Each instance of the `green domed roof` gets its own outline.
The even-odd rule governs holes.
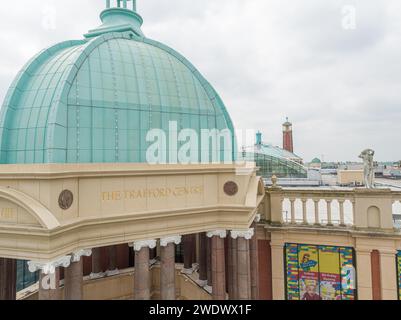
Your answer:
[[[190,128],[198,132],[202,129],[230,129],[234,146],[235,142],[233,125],[223,103],[217,93],[188,60],[169,47],[144,37],[139,28],[143,21],[138,14],[123,8],[111,8],[101,13],[103,25],[89,32],[84,40],[63,42],[41,52],[22,69],[11,86],[2,107],[0,118],[1,163],[55,163],[144,162],[147,148],[146,135],[150,129],[157,128],[168,130],[169,121],[176,121],[179,129]]]

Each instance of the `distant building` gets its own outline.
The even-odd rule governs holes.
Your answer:
[[[293,136],[292,123],[288,122],[288,117],[286,121],[283,125],[283,149],[289,152],[293,153],[294,151],[293,140]]]
[[[309,168],[320,169],[322,168],[322,161],[318,158],[314,158],[309,165]]]
[[[266,179],[270,179],[274,174],[279,178],[307,178],[308,174],[308,170],[303,164],[302,158],[295,154],[279,147],[266,143],[262,142],[262,134],[259,132],[256,137],[256,141],[255,145],[246,147],[243,150],[242,157],[250,161],[255,161],[257,166],[259,168],[258,175],[259,175]]]

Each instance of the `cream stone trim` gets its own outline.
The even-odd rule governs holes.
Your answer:
[[[173,243],[177,245],[181,244],[182,236],[169,236],[160,239],[160,244],[162,247],[166,247],[168,244]]]
[[[140,241],[137,241],[132,244],[132,246],[136,252],[140,251],[142,248],[149,247],[147,248],[152,249],[156,248],[157,244],[157,241],[155,240],[144,240]]]
[[[37,219],[38,221],[45,229],[50,230],[54,229],[60,226],[59,222],[49,210],[38,201],[29,196],[23,192],[10,188],[0,187],[0,198],[6,199],[28,211],[31,215]]]
[[[70,266],[71,262],[71,255],[67,255],[69,256],[64,256],[56,260],[47,263],[30,261],[28,263],[28,267],[30,272],[35,272],[41,270],[42,273],[47,275],[50,274],[54,274],[57,267],[62,267],[66,268]]]
[[[92,255],[92,250],[90,249],[85,249],[77,251],[72,254],[72,259],[71,257],[72,262],[78,262],[82,259],[80,258],[84,256],[88,257]]]
[[[250,240],[254,236],[255,230],[254,232],[254,228],[251,228],[247,230],[233,230],[230,232],[231,234],[232,239],[243,238],[247,239],[245,240]]]
[[[226,238],[227,236],[227,231],[225,230],[214,230],[216,231],[211,231],[206,234],[208,238],[213,238],[211,237],[217,236],[221,238],[222,239]]]

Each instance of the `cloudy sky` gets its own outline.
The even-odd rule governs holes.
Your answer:
[[[287,115],[294,124],[295,151],[307,161],[316,156],[329,160],[356,160],[360,151],[368,147],[376,150],[378,160],[401,160],[401,0],[180,0],[138,0],[138,10],[145,20],[143,28],[146,36],[160,41],[174,48],[188,58],[216,88],[228,108],[237,129],[253,129],[262,131],[266,142],[281,145],[281,126]],[[98,15],[105,5],[103,0],[20,0],[2,2],[0,9],[0,100],[2,101],[8,87],[17,72],[29,58],[46,46],[68,39],[80,39],[86,31],[100,24]]]

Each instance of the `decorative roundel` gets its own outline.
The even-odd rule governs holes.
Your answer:
[[[73,193],[69,190],[66,190],[62,191],[59,197],[59,200],[58,200],[60,208],[64,210],[67,210],[72,206],[73,202]]]
[[[238,186],[235,182],[231,181],[225,183],[224,187],[224,191],[226,195],[231,196],[233,196],[237,194],[239,190]]]

